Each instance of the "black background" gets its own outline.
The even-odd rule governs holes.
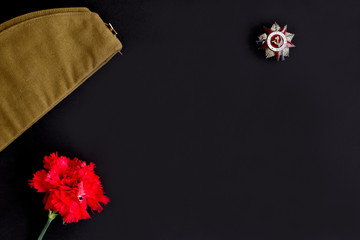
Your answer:
[[[42,157],[53,152],[95,163],[106,193],[111,201],[100,214],[93,214],[91,219],[63,226],[60,217],[53,221],[44,239],[199,240],[233,240],[360,239],[360,111],[359,46],[360,2],[355,0],[330,1],[208,0],[146,0],[56,1],[30,1],[0,8],[0,22],[28,12],[55,7],[84,6],[100,14],[104,21],[111,22],[124,46],[123,55],[117,55],[72,94],[64,100],[0,154],[0,239],[36,239],[47,219],[47,214],[40,200],[44,197],[26,184],[34,172],[42,168]],[[270,27],[275,20],[282,26],[288,23],[288,31],[296,34],[293,40],[296,47],[290,51],[290,58],[278,63],[275,59],[265,59],[264,52],[257,50],[256,37],[263,32],[262,25]]]

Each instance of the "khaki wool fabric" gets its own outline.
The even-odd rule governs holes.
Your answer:
[[[0,25],[0,151],[1,151],[40,118],[75,89],[112,57],[121,50],[122,44],[97,14],[86,8],[61,8],[39,11],[23,15],[10,20]]]

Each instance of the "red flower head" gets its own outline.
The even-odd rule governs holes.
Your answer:
[[[90,210],[101,212],[103,208],[100,204],[101,203],[105,205],[109,202],[109,198],[105,196],[98,176],[94,172],[95,165],[91,162],[88,166],[85,162],[75,158],[72,160],[66,157],[54,153],[49,156],[44,157],[44,170],[37,171],[29,182],[30,186],[34,187],[39,192],[44,192],[45,194],[43,201],[45,205],[45,209],[57,212],[63,217],[63,221],[67,223],[78,222],[78,220],[91,218],[87,211],[87,205],[92,209]]]

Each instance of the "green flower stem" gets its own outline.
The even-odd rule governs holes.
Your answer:
[[[53,211],[49,210],[48,218],[47,222],[38,238],[38,240],[42,240],[50,224],[55,218],[58,214],[55,212],[51,212]]]

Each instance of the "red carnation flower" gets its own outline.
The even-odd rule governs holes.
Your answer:
[[[35,173],[33,177],[29,182],[30,186],[34,187],[39,192],[44,192],[45,194],[43,201],[45,205],[45,209],[50,211],[49,218],[51,214],[59,214],[62,216],[65,223],[78,222],[78,220],[91,218],[87,210],[87,205],[92,209],[90,210],[101,212],[103,208],[100,204],[101,203],[105,205],[109,202],[109,198],[104,195],[103,188],[98,176],[94,172],[95,165],[91,163],[88,165],[83,161],[76,158],[72,159],[53,153],[49,156],[44,156],[44,170],[41,170]]]

